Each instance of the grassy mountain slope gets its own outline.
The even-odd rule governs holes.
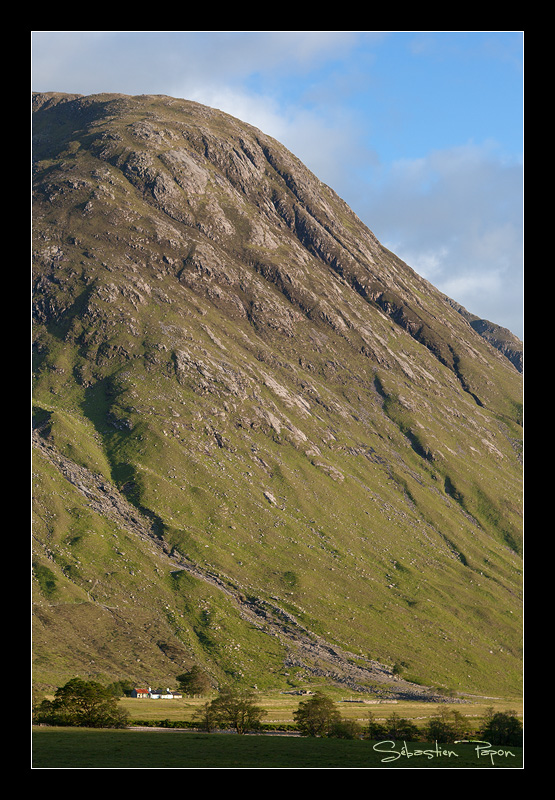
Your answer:
[[[205,666],[216,683],[233,679],[275,688],[321,679],[379,692],[424,693],[422,685],[500,694],[518,691],[521,674],[521,375],[507,359],[479,335],[448,299],[382,246],[339,197],[272,138],[219,111],[170,97],[35,95],[34,100],[33,276],[34,280],[34,669],[37,685],[54,686],[75,674],[168,685],[193,662]]]

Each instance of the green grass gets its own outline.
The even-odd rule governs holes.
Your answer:
[[[33,768],[131,768],[144,769],[167,768],[358,768],[473,768],[522,767],[522,747],[492,747],[498,755],[487,755],[476,756],[476,744],[439,745],[439,755],[434,744],[410,743],[406,745],[408,755],[403,754],[403,742],[380,744],[376,750],[374,742],[363,740],[346,740],[277,736],[191,733],[187,731],[131,731],[44,728],[33,731]]]
[[[483,698],[473,698],[461,704],[456,702],[441,704],[413,701],[377,702],[372,703],[364,702],[366,698],[339,687],[326,687],[326,693],[337,703],[343,718],[357,721],[364,726],[368,721],[368,714],[372,713],[375,720],[383,722],[393,713],[411,720],[420,726],[424,725],[430,716],[436,715],[440,709],[457,710],[467,719],[473,730],[477,729],[488,708],[493,707],[496,711],[515,711],[519,717],[523,717],[523,700],[517,697],[501,699]],[[191,721],[198,708],[217,695],[212,693],[204,697],[184,697],[170,702],[152,699],[141,699],[126,697],[120,698],[119,703],[122,709],[127,713],[131,725],[140,725],[139,720],[158,725],[163,719],[172,722]],[[277,691],[262,691],[257,692],[257,705],[261,705],[268,713],[262,722],[270,724],[293,724],[294,714],[302,700],[301,696]],[[303,686],[308,691],[315,691],[323,687],[319,684],[314,683]]]

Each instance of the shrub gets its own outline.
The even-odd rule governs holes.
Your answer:
[[[341,719],[331,725],[329,733],[329,737],[344,739],[354,739],[361,738],[362,734],[362,729],[357,720]]]

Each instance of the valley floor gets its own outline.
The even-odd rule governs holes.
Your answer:
[[[401,743],[278,736],[241,736],[226,734],[208,734],[164,730],[154,731],[70,729],[41,728],[35,730],[33,737],[34,750],[32,767],[36,769],[61,768],[182,769],[341,769],[410,768],[523,768],[522,747],[484,747],[471,742],[440,746],[436,743]]]

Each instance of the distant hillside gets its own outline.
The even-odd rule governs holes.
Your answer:
[[[449,298],[446,298],[451,305],[467,320],[474,330],[478,333],[494,347],[504,354],[512,364],[516,367],[519,372],[523,372],[523,345],[522,341],[506,328],[498,325],[488,320],[482,319],[466,310],[465,308]]]
[[[74,676],[171,686],[182,671],[198,663],[217,685],[230,681],[279,690],[321,681],[384,697],[438,697],[437,692],[517,693],[521,686],[522,524],[522,377],[513,342],[502,353],[481,324],[380,244],[346,204],[279,143],[257,129],[212,108],[166,96],[72,95],[33,95],[33,445],[33,539],[34,681],[39,689],[57,686]]]

